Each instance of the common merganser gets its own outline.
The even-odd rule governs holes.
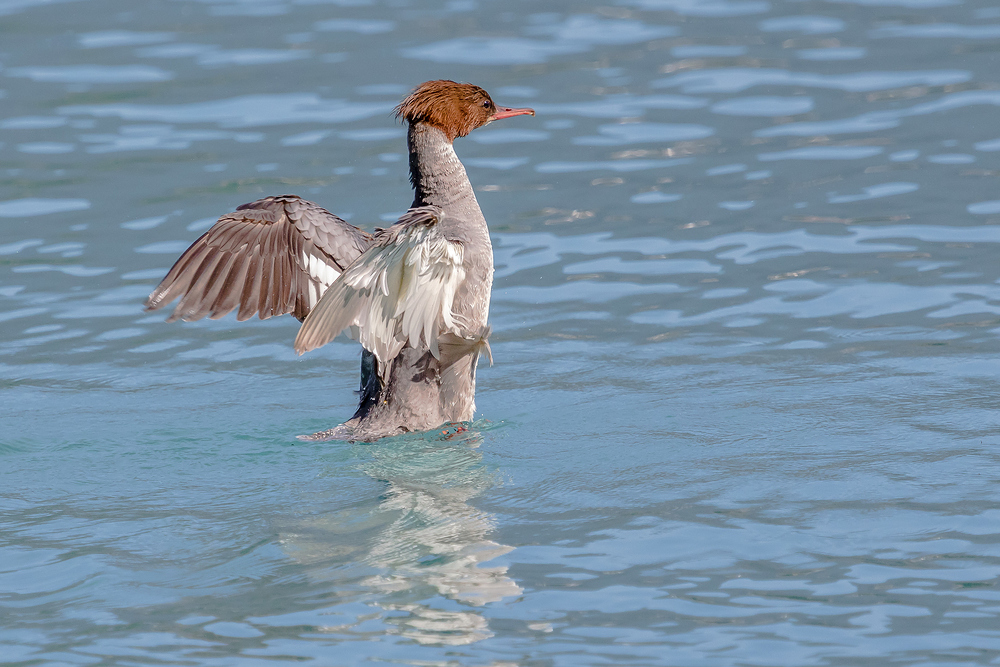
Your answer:
[[[323,346],[345,329],[363,345],[360,400],[355,416],[339,426],[304,438],[369,441],[410,431],[428,430],[450,422],[465,422],[473,419],[477,359],[483,354],[490,356],[488,316],[494,268],[489,230],[465,170],[453,149],[453,140],[495,120],[534,113],[533,109],[497,107],[486,90],[473,85],[438,79],[421,84],[395,108],[396,117],[408,122],[409,177],[416,194],[410,209],[392,226],[369,234],[315,204],[294,195],[272,196],[246,204],[227,214],[186,250],[146,301],[146,310],[156,310],[181,297],[168,321],[223,317],[239,305],[238,321],[257,315],[261,319],[289,313],[303,322],[294,344],[298,354]]]

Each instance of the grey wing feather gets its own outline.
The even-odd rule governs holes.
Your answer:
[[[239,307],[238,320],[246,320],[256,314],[262,319],[289,312],[302,321],[332,282],[372,244],[373,237],[313,203],[291,194],[261,199],[238,207],[236,211],[222,216],[219,221],[185,251],[146,301],[146,310],[155,310],[180,297],[180,301],[167,321],[192,321],[208,316],[216,320]]]

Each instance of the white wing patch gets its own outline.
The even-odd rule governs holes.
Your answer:
[[[308,293],[310,311],[329,287],[341,274],[336,268],[318,256],[303,252],[299,258],[301,266],[311,278]]]
[[[303,265],[311,278],[327,287],[335,281],[340,274],[333,266],[323,261],[317,256],[303,253],[302,257]]]
[[[324,345],[349,326],[358,328],[358,341],[376,355],[383,373],[388,374],[390,362],[406,344],[417,349],[428,349],[439,359],[438,337],[448,332],[460,335],[452,311],[455,295],[466,275],[463,266],[464,248],[460,242],[447,240],[435,227],[443,213],[436,207],[420,207],[407,212],[396,225],[380,233],[374,246],[366,251],[333,283],[307,317],[296,339],[295,348],[299,354]]]

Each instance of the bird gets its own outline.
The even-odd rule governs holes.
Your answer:
[[[333,428],[299,438],[314,440],[367,441],[471,421],[475,412],[476,367],[481,355],[492,361],[488,318],[494,269],[490,232],[464,167],[454,150],[454,140],[494,121],[534,113],[531,108],[499,107],[482,87],[444,79],[421,83],[395,109],[396,118],[406,123],[410,182],[415,193],[411,206],[393,225],[370,234],[298,195],[271,196],[242,205],[224,215],[182,254],[145,303],[146,310],[157,310],[180,298],[167,321],[220,318],[238,308],[237,321],[290,314],[302,322],[293,346],[298,355],[320,347],[345,331],[362,345],[359,404],[352,418]]]

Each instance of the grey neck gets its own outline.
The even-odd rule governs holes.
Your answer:
[[[436,127],[422,123],[409,125],[408,139],[410,179],[415,192],[413,206],[435,205],[444,209],[447,214],[474,218],[468,222],[485,222],[466,172],[445,133]]]
[[[451,142],[443,131],[433,126],[418,123],[410,125],[408,137],[411,182],[415,190],[414,205],[437,205],[445,211],[436,228],[447,240],[461,242],[465,275],[454,297],[453,315],[467,337],[482,330],[487,322],[494,269],[492,246],[487,225],[464,167],[457,157]]]

